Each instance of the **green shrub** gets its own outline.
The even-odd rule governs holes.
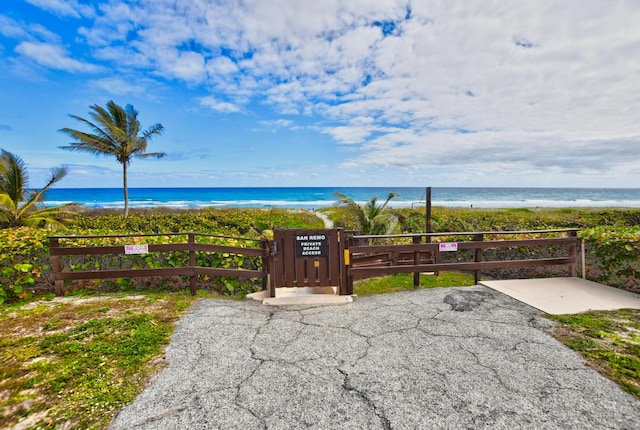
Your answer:
[[[112,211],[102,210],[98,212],[92,211],[76,218],[70,227],[75,229],[108,230],[118,231],[123,233],[186,232],[212,233],[214,234],[256,237],[263,231],[278,228],[323,228],[323,222],[311,212],[305,211],[294,211],[283,209],[259,209],[253,208],[239,209],[230,208],[226,209],[204,209],[195,211],[191,210],[143,209],[133,210],[126,218]]]
[[[594,257],[599,270],[596,280],[612,285],[640,292],[640,226],[630,227],[614,227],[600,226],[581,231],[579,236],[588,241],[590,257]]]
[[[49,247],[48,246],[47,231],[28,227],[18,227],[9,229],[0,229],[0,303],[16,301],[29,296],[43,285],[50,285]]]

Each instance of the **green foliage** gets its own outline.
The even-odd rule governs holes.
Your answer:
[[[48,243],[45,231],[27,227],[20,227],[12,229],[0,229],[0,304],[5,302],[9,303],[28,298],[32,295],[32,288],[39,283],[47,282],[46,273],[50,270],[48,250]]]
[[[590,252],[598,261],[604,271],[602,277],[620,284],[630,286],[636,286],[640,277],[640,226],[630,227],[620,227],[616,228],[603,226],[582,230],[579,236],[589,241],[590,245]]]
[[[629,227],[640,224],[640,210],[634,209],[532,209],[526,208],[504,209],[469,209],[436,207],[432,209],[432,227],[434,232],[498,231],[510,231],[567,228],[575,228],[582,229],[600,226]],[[425,208],[413,209],[391,209],[396,216],[403,232],[408,233],[425,233]]]
[[[167,344],[173,329],[173,322],[186,312],[195,299],[185,295],[156,294],[123,299],[102,296],[91,302],[51,303],[0,311],[0,390],[3,394],[0,406],[5,412],[0,418],[0,428],[13,428],[21,418],[33,416],[30,428],[72,428],[95,429],[106,428],[116,412],[132,400],[143,388],[148,377],[159,365],[149,364],[153,358],[159,356],[162,345]]]
[[[629,309],[614,311],[595,311],[572,315],[551,315],[550,317],[561,324],[554,331],[554,336],[571,348],[584,355],[588,363],[621,385],[624,390],[640,399],[640,335],[640,310]]]
[[[197,211],[173,211],[164,209],[144,210],[133,210],[126,219],[109,211],[90,212],[85,215],[79,216],[73,222],[72,227],[81,229],[101,231],[107,230],[125,233],[150,233],[189,232],[210,233],[224,235],[237,235],[251,237],[259,237],[264,230],[271,230],[275,228],[322,228],[324,224],[318,217],[307,211],[294,211],[283,209],[259,209],[255,208],[237,209],[204,209]]]
[[[394,192],[388,194],[386,201],[379,206],[377,196],[373,196],[367,203],[360,205],[351,198],[341,193],[335,193],[339,199],[336,203],[337,207],[344,208],[351,217],[356,220],[357,230],[366,235],[386,235],[391,231],[394,220],[393,214],[386,210],[390,200],[397,196]]]
[[[374,278],[358,281],[354,283],[354,293],[360,296],[395,292],[411,290],[415,290],[413,274],[403,274]],[[475,284],[474,277],[467,274],[452,272],[441,272],[438,276],[425,274],[420,274],[420,280],[418,289],[427,288],[450,287],[471,286]]]

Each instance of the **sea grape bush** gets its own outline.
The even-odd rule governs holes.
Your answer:
[[[598,281],[634,291],[640,292],[640,226],[615,228],[603,226],[582,230],[579,236],[588,242],[590,255],[597,266],[596,268]]]
[[[600,226],[627,227],[640,225],[640,209],[532,209],[526,208],[504,209],[471,209],[449,208],[433,208],[432,213],[432,228],[434,232],[496,231],[509,231],[566,228],[575,228],[582,229]],[[425,231],[425,208],[419,209],[397,209],[393,211],[398,219],[402,233],[421,233]]]
[[[34,289],[41,285],[50,283],[50,270],[48,249],[47,232],[43,230],[26,227],[17,227],[19,228],[0,229],[0,303],[15,301],[30,296]]]
[[[91,211],[76,218],[70,228],[89,229],[106,229],[129,233],[152,233],[187,232],[212,233],[223,235],[255,237],[265,230],[271,230],[275,228],[323,228],[323,222],[312,213],[305,211],[294,211],[283,209],[262,209],[249,208],[245,209],[205,209],[198,211],[186,211],[178,210],[174,211],[160,210],[134,210],[125,218],[110,211]]]

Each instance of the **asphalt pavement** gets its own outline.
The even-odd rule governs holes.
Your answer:
[[[546,333],[552,325],[540,311],[484,286],[460,288],[445,288],[356,298],[352,303],[336,305],[266,306],[254,301],[241,302],[200,299],[179,322],[165,356],[168,364],[133,403],[119,412],[112,425],[113,429],[415,429],[465,428],[518,429],[640,429],[640,403],[611,381],[584,365],[582,358]]]

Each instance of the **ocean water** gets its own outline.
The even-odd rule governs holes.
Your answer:
[[[391,191],[399,195],[391,200],[390,207],[421,207],[425,205],[426,187],[289,187],[257,188],[129,188],[129,205],[133,208],[149,208],[158,207],[181,208],[224,207],[270,207],[311,209],[332,206],[338,199],[334,193],[340,192],[361,203],[368,201],[375,195],[383,202]],[[433,187],[431,194],[432,205],[449,207],[502,208],[616,207],[640,208],[640,189],[550,188],[453,188]],[[50,206],[76,202],[89,208],[123,208],[123,193],[121,188],[53,188],[47,195],[46,204]]]

